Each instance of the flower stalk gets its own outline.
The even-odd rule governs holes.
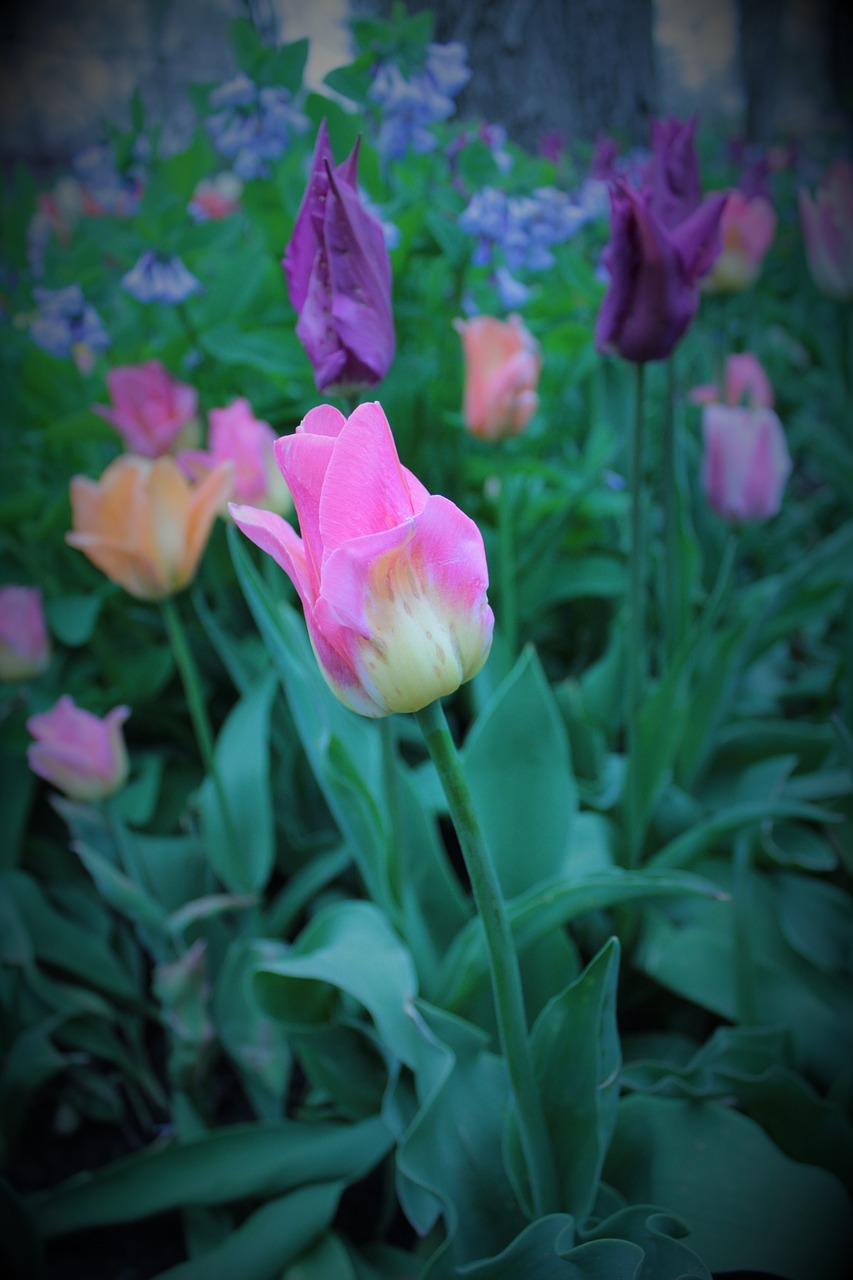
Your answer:
[[[501,1047],[506,1061],[521,1144],[527,1167],[534,1214],[536,1218],[557,1210],[556,1172],[529,1040],[518,959],[498,878],[440,701],[436,701],[414,713],[444,791],[465,862],[477,910],[483,926]]]
[[[639,829],[639,771],[637,767],[639,747],[639,716],[646,671],[644,590],[645,582],[645,557],[643,519],[643,497],[644,397],[645,367],[642,361],[635,366],[635,396],[632,429],[630,477],[631,497],[629,560],[628,573],[628,649],[626,665],[626,739],[628,762],[624,814],[628,866],[635,866],[639,853],[637,833]]]

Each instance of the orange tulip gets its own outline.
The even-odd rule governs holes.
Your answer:
[[[538,343],[527,330],[518,315],[512,314],[506,322],[486,315],[453,322],[461,337],[466,367],[464,402],[464,417],[467,428],[472,435],[488,439],[498,439],[522,433],[538,406],[537,386],[542,363]]]
[[[215,518],[230,494],[233,467],[227,461],[214,469],[197,485],[189,481],[171,456],[149,459],[125,453],[109,465],[97,483],[83,476],[73,477],[70,491],[74,530],[66,535],[66,542],[84,552],[106,575],[138,599],[162,599],[182,589],[194,575]]]

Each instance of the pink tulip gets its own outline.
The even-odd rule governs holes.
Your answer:
[[[721,398],[719,387],[715,384],[707,384],[692,388],[688,394],[690,401],[696,404],[713,404],[722,402],[731,407],[745,405],[751,408],[772,408],[774,401],[774,392],[766,373],[757,358],[751,352],[728,355],[725,365],[724,391]]]
[[[817,287],[829,296],[845,299],[853,298],[853,161],[839,160],[830,168],[814,199],[804,187],[799,194],[799,205],[802,229],[807,260],[812,277]]]
[[[467,428],[472,435],[488,439],[497,439],[521,433],[529,422],[538,405],[537,385],[542,363],[538,345],[517,314],[504,321],[486,315],[453,322],[461,337],[466,365],[466,380],[464,398],[464,417]]]
[[[98,800],[113,794],[123,786],[128,777],[129,765],[122,727],[131,713],[127,706],[114,707],[103,719],[77,706],[69,695],[64,695],[49,711],[29,717],[27,728],[36,741],[28,747],[28,760],[31,769],[74,800]]]
[[[708,292],[737,292],[753,284],[759,275],[764,258],[775,237],[777,217],[772,205],[765,197],[758,195],[748,198],[739,190],[733,189],[729,194],[722,215],[721,224],[722,251],[701,286]]]
[[[41,593],[38,588],[10,585],[0,588],[0,679],[11,681],[26,680],[43,672],[50,662],[50,644],[43,611]]]
[[[703,413],[704,452],[702,478],[705,492],[711,508],[725,520],[741,523],[762,521],[776,515],[780,508],[782,496],[792,466],[782,426],[775,412],[769,408],[753,409],[716,404],[706,406]]]
[[[92,405],[93,411],[111,423],[121,435],[130,451],[146,457],[155,458],[169,452],[178,435],[196,417],[197,393],[193,387],[180,383],[155,359],[139,365],[118,367],[109,370],[106,379],[112,406]]]
[[[228,407],[210,410],[208,451],[186,450],[177,455],[178,463],[191,479],[200,480],[221,462],[230,461],[233,465],[232,497],[242,503],[253,503],[278,511],[285,511],[291,504],[289,492],[276,464],[273,448],[276,436],[270,424],[255,417],[250,404],[245,398],[237,398]]]
[[[246,506],[230,505],[233,520],[249,538],[274,558],[290,577],[302,601],[310,639],[326,683],[345,706],[367,717],[415,711],[450,693],[480,670],[490,650],[494,620],[486,595],[488,575],[482,538],[476,524],[449,500],[431,494],[400,462],[387,418],[378,402],[361,404],[347,419],[331,405],[312,409],[294,433],[276,440],[276,457],[295,501],[302,537],[279,515]]]

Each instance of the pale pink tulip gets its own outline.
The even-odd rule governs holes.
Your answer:
[[[111,423],[123,438],[128,449],[134,453],[152,458],[168,453],[182,431],[196,418],[197,394],[195,388],[177,381],[156,359],[142,364],[112,368],[107,374],[106,380],[112,406],[92,405],[93,411]]]
[[[813,280],[821,291],[830,296],[845,299],[853,298],[853,161],[839,160],[831,167],[818,189],[815,199],[804,187],[799,192],[799,206],[806,257]]]
[[[276,456],[295,503],[302,537],[279,515],[247,506],[230,506],[235,524],[286,571],[301,598],[311,642],[322,672],[333,693],[349,708],[368,717],[415,711],[448,694],[479,671],[490,650],[494,619],[486,597],[488,576],[482,537],[475,523],[445,497],[432,495],[400,462],[389,425],[379,402],[361,404],[347,419],[334,407],[325,404],[310,411],[295,433],[276,440]]]
[[[30,717],[27,722],[27,728],[36,741],[28,747],[28,762],[34,773],[51,783],[72,799],[89,801],[105,798],[120,789],[127,780],[129,765],[122,727],[131,713],[127,706],[114,707],[103,719],[77,706],[69,695],[64,695],[50,710]]]
[[[525,327],[520,317],[514,314],[504,321],[488,316],[478,316],[468,320],[455,320],[454,325],[461,337],[466,367],[464,414],[466,427],[472,435],[488,439],[498,439],[521,433],[528,424],[538,405],[537,387],[542,364],[538,344]]]
[[[711,508],[725,520],[738,523],[763,521],[777,514],[791,467],[791,463],[782,426],[775,412],[769,408],[754,409],[715,404],[706,406],[703,413],[704,451],[702,477],[705,492]]]
[[[740,190],[734,189],[729,194],[723,212],[720,226],[722,243],[722,250],[712,269],[702,282],[702,288],[707,291],[724,293],[737,292],[753,284],[758,277],[765,257],[775,237],[777,216],[771,204],[765,197],[758,195],[748,198]]]
[[[50,660],[50,643],[45,621],[40,590],[32,587],[9,585],[0,587],[0,679],[8,681],[21,681],[40,674],[47,668]]]
[[[282,512],[292,505],[289,492],[276,463],[274,452],[275,433],[270,424],[255,417],[250,404],[245,398],[237,398],[227,407],[210,410],[208,450],[184,450],[177,455],[177,462],[192,479],[200,479],[221,462],[230,461],[233,465],[233,484],[231,497],[238,502],[254,504]]]
[[[692,388],[688,393],[688,397],[693,404],[713,404],[722,402],[733,407],[745,405],[751,408],[772,408],[774,401],[774,392],[766,373],[755,355],[746,352],[727,356],[725,363],[724,388],[722,396],[718,384],[705,384]]]

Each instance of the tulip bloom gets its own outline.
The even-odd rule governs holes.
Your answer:
[[[725,404],[734,407],[742,405],[752,408],[772,408],[774,403],[774,392],[766,373],[757,358],[751,352],[728,355],[725,362],[724,389],[722,399]],[[715,383],[692,388],[687,397],[695,404],[711,404],[720,402],[720,390]]]
[[[675,119],[653,121],[651,127],[651,142],[652,156],[649,174],[650,206],[665,227],[671,229],[684,222],[701,204],[701,186],[698,158],[695,145],[696,116],[684,124]]]
[[[814,199],[806,189],[801,189],[799,195],[799,209],[807,261],[814,282],[821,291],[829,296],[844,299],[853,298],[853,161],[841,160],[832,165]]]
[[[765,197],[758,195],[748,198],[738,190],[729,191],[721,221],[722,251],[713,266],[702,287],[709,292],[737,292],[753,284],[759,275],[764,258],[775,237],[777,217],[771,204]]]
[[[604,264],[610,274],[610,282],[597,319],[595,335],[597,350],[638,363],[667,358],[686,330],[699,305],[699,278],[709,270],[719,250],[719,222],[726,197],[724,192],[706,199],[691,215],[670,231],[652,210],[649,195],[638,193],[622,178],[611,185],[611,236],[604,253]]]
[[[183,588],[194,575],[215,518],[229,492],[232,481],[230,463],[220,464],[196,486],[187,479],[174,459],[168,456],[150,460],[125,453],[109,465],[97,483],[83,476],[73,477],[70,491],[74,531],[66,535],[66,542],[84,552],[107,576],[137,598],[149,600],[165,598]]]
[[[50,659],[50,644],[43,611],[41,593],[38,588],[9,585],[0,587],[0,679],[11,681],[25,680],[42,673],[48,666]]]
[[[529,422],[538,405],[537,386],[542,363],[538,345],[517,314],[504,321],[485,316],[453,321],[461,337],[466,365],[466,378],[464,398],[464,417],[467,428],[472,435],[488,439],[497,439],[521,433]]]
[[[706,406],[703,412],[704,453],[702,475],[703,485],[709,504],[724,520],[741,523],[762,521],[776,515],[780,508],[782,496],[792,466],[782,426],[775,412],[769,408],[752,409],[718,404]]]
[[[244,398],[237,398],[228,407],[210,410],[208,450],[185,450],[176,456],[179,464],[192,479],[200,480],[222,462],[231,462],[233,466],[232,498],[241,503],[253,503],[281,512],[291,505],[290,494],[275,462],[274,447],[276,436],[270,424],[255,417],[248,401]]]
[[[358,141],[347,160],[335,169],[325,122],[319,128],[308,185],[282,262],[291,303],[299,316],[296,330],[314,369],[317,389],[321,390],[331,387],[342,390],[375,385],[385,376],[395,353],[395,338],[391,302],[391,268],[381,224],[361,203],[357,186]]]
[[[127,780],[129,764],[122,726],[131,713],[127,706],[114,707],[103,719],[77,706],[69,695],[64,695],[49,711],[29,717],[26,728],[36,740],[26,750],[31,770],[73,799],[89,801],[105,798],[120,789]]]
[[[276,457],[295,501],[302,537],[280,516],[250,507],[230,505],[234,521],[248,537],[276,560],[293,582],[303,604],[309,636],[322,673],[333,693],[349,708],[368,717],[415,711],[450,693],[480,670],[490,650],[494,620],[486,595],[488,577],[482,537],[475,523],[445,497],[432,495],[399,461],[391,430],[379,403],[363,403],[347,418],[329,404],[312,409],[294,433],[276,441]]]
[[[106,381],[112,406],[92,405],[93,411],[111,424],[123,438],[128,449],[137,454],[153,458],[168,452],[181,431],[196,418],[197,394],[195,388],[177,381],[156,359],[138,365],[116,367],[107,372]]]

